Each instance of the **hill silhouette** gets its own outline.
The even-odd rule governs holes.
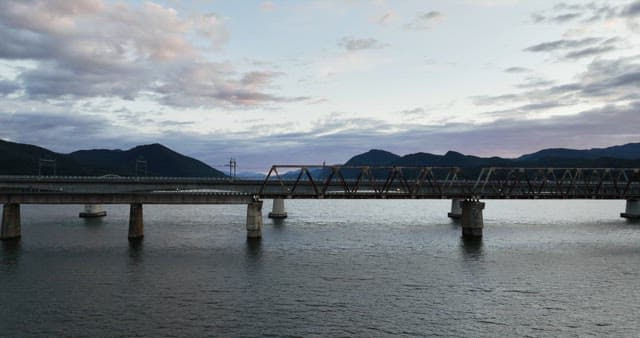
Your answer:
[[[373,149],[365,153],[357,155],[348,160],[344,165],[363,166],[418,166],[441,167],[458,167],[466,169],[464,172],[470,175],[476,175],[482,167],[522,167],[529,168],[533,167],[556,168],[605,168],[640,167],[640,143],[631,143],[624,145],[602,148],[584,150],[562,149],[547,149],[513,159],[496,157],[481,157],[462,154],[454,151],[450,151],[443,155],[427,153],[415,153],[402,156],[381,150]],[[388,171],[377,171],[374,175],[379,176],[387,175]],[[352,171],[346,171],[348,178],[353,176]]]
[[[124,176],[136,176],[136,160],[141,159],[146,161],[146,175],[151,176],[197,177],[225,177],[223,173],[196,159],[178,153],[160,144],[141,145],[127,150],[114,150],[100,149],[75,151],[69,154],[58,153],[36,146],[4,141],[0,140],[0,174],[29,175],[38,175],[39,159],[56,159],[56,174],[61,175],[98,176],[109,174]],[[46,174],[52,174],[52,168],[45,168]]]
[[[57,153],[38,146],[4,141],[0,140],[0,174],[21,175],[38,175],[39,159],[54,159],[56,163],[56,174],[61,175],[98,176],[109,174],[124,176],[136,176],[136,161],[142,159],[147,162],[146,175],[153,176],[194,177],[225,177],[223,173],[196,159],[180,154],[159,143],[137,146],[128,150],[111,150],[103,149],[81,150],[66,154]],[[374,149],[354,156],[345,163],[346,166],[411,166],[456,167],[466,168],[465,172],[471,175],[475,174],[484,167],[560,167],[585,168],[589,167],[602,168],[640,167],[640,143],[630,143],[611,147],[580,150],[559,148],[547,149],[515,158],[483,157],[468,155],[453,151],[440,155],[422,152],[401,156],[384,150]],[[329,168],[312,170],[312,176],[323,177],[330,173]],[[347,178],[358,174],[358,170],[347,170],[343,173]],[[287,178],[296,178],[298,172],[294,171],[282,175]],[[377,176],[386,175],[388,171],[379,170],[373,173]],[[44,174],[52,174],[52,168],[44,168]]]

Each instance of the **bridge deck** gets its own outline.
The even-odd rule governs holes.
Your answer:
[[[143,193],[66,193],[55,192],[23,193],[18,192],[14,193],[0,193],[0,203],[31,204],[133,204],[137,203],[144,204],[248,204],[254,201],[254,197],[250,195],[238,193],[191,193],[169,192]]]

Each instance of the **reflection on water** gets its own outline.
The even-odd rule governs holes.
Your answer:
[[[86,231],[87,231],[91,234],[99,234],[102,230],[102,229],[105,225],[105,220],[104,222],[103,217],[86,217],[88,218],[83,218],[83,222],[82,222]]]
[[[277,229],[281,229],[284,225],[285,224],[285,220],[280,218],[273,218],[272,221],[273,226]]]
[[[13,239],[11,240],[7,240],[1,241],[2,253],[0,257],[0,263],[1,265],[10,269],[14,268],[17,266],[21,252],[21,243],[19,239]]]
[[[262,241],[261,239],[251,238],[247,238],[246,243],[246,256],[250,261],[255,262],[259,261],[262,253]]]
[[[462,255],[465,260],[478,260],[482,258],[484,254],[483,246],[483,242],[482,238],[467,238],[461,236],[460,240],[460,244]]]
[[[138,238],[134,239],[129,239],[128,253],[130,265],[138,265],[142,263],[143,259],[143,252],[144,242],[143,238]]]
[[[96,227],[103,226],[104,224],[103,217],[83,217],[82,219],[84,220],[84,224],[89,227]]]

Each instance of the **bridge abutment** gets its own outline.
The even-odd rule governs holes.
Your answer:
[[[103,206],[99,204],[86,204],[83,211],[79,213],[79,217],[84,218],[93,218],[102,217],[106,216],[106,211],[105,211]]]
[[[485,206],[485,203],[473,200],[465,200],[461,202],[462,214],[462,236],[465,238],[481,238],[483,235],[483,210]]]
[[[138,240],[143,238],[144,236],[143,210],[143,205],[140,203],[135,203],[130,205],[130,212],[129,227],[128,236],[129,240]]]
[[[246,227],[248,239],[260,239],[262,236],[262,228],[263,224],[262,217],[262,209],[263,201],[248,203],[247,210]]]
[[[2,216],[2,223],[0,231],[0,240],[6,240],[17,239],[21,237],[21,227],[20,208],[20,204],[12,203],[7,203],[9,204],[4,204]]]
[[[629,219],[640,219],[640,200],[635,199],[631,199],[626,201],[626,205],[625,212],[620,215],[621,217]]]
[[[448,217],[451,218],[456,219],[460,219],[462,216],[462,209],[461,204],[462,200],[460,199],[455,198],[451,200],[451,210],[448,214]]]
[[[274,198],[273,201],[272,211],[268,214],[268,217],[274,219],[283,219],[287,217],[287,213],[285,210],[285,206],[284,199],[280,198]]]

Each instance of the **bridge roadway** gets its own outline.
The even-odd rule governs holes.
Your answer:
[[[621,216],[629,218],[640,218],[640,169],[634,168],[481,168],[475,177],[456,167],[393,167],[293,166],[273,166],[264,180],[242,180],[226,178],[128,177],[107,176],[101,177],[39,176],[0,176],[0,203],[4,204],[0,239],[20,238],[20,204],[86,204],[86,209],[80,217],[102,216],[106,214],[100,207],[104,204],[131,204],[129,238],[136,239],[143,237],[142,204],[247,204],[247,233],[249,238],[260,238],[262,225],[262,199],[274,199],[273,208],[268,217],[283,218],[287,216],[284,206],[284,199],[452,199],[451,218],[462,218],[462,229],[464,237],[481,237],[483,228],[482,211],[485,204],[479,199],[618,199],[627,201],[626,211]],[[281,175],[278,171],[288,170],[289,174]]]

